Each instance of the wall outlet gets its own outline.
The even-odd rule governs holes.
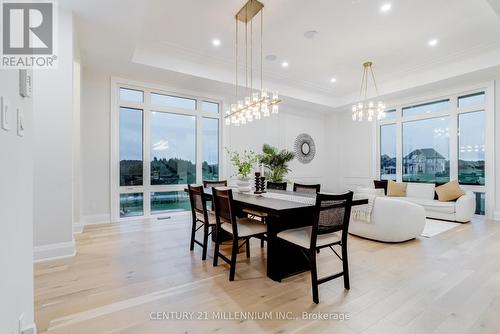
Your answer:
[[[10,107],[5,97],[1,96],[3,97],[0,97],[0,120],[2,129],[6,130],[7,132],[10,128]]]

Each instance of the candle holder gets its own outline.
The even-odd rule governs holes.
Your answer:
[[[261,194],[266,192],[265,189],[265,177],[262,177],[260,172],[256,172],[255,175],[255,194]]]

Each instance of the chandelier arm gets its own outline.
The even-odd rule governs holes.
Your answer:
[[[377,96],[379,96],[380,95],[378,89],[375,78],[372,66],[370,66],[370,70],[373,82],[374,82],[374,86],[376,91]]]
[[[251,20],[250,23],[250,96],[253,92],[253,20]]]
[[[365,66],[365,70],[364,68],[366,74],[365,75],[365,94],[364,99],[366,103],[367,99],[368,85],[368,70]]]
[[[245,24],[245,89],[245,94],[247,94],[248,90],[248,21],[246,21]],[[248,18],[248,9],[246,9],[246,15]]]
[[[364,67],[363,70],[363,72],[361,84],[359,98],[362,99],[363,97],[363,91],[365,79],[365,75],[366,71]]]
[[[235,60],[236,65],[235,70],[235,78],[236,80],[235,91],[236,101],[238,98],[238,20],[235,16],[235,54],[236,62]]]
[[[263,90],[263,16],[264,8],[262,8],[261,13],[261,43],[260,52],[261,62],[260,67],[261,65],[260,72],[260,77],[261,93]]]

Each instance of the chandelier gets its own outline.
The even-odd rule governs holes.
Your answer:
[[[230,109],[225,111],[225,124],[238,126],[260,119],[279,112],[278,105],[281,101],[277,93],[268,93],[263,87],[263,18],[263,11],[264,5],[260,2],[256,0],[249,0],[238,12],[235,16],[235,32],[236,36],[235,43],[235,56],[236,60],[235,77],[235,84],[236,88],[235,97],[236,102],[230,105]],[[260,89],[256,90],[253,86],[253,20],[258,13],[260,13]],[[245,88],[243,96],[239,96],[239,78],[238,74],[239,70],[239,37],[238,26],[241,21],[244,25],[245,43],[244,47],[245,55]]]
[[[381,101],[375,102],[371,100],[368,100],[368,85],[369,77],[371,76],[377,97],[379,97],[379,94],[374,74],[372,67],[373,63],[370,61],[363,63],[363,74],[360,92],[360,102],[352,106],[352,117],[353,121],[363,121],[366,115],[367,120],[371,122],[375,117],[379,120],[385,118],[385,111],[386,105]]]

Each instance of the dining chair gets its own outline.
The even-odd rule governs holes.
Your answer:
[[[235,214],[232,189],[220,189],[213,188],[213,199],[215,206],[216,228],[216,237],[213,266],[217,266],[219,257],[230,265],[229,281],[234,281],[237,255],[240,248],[245,244],[247,258],[250,258],[250,238],[262,236],[267,232],[267,226],[261,222],[250,218],[238,218]],[[231,258],[228,258],[219,252],[220,237],[222,230],[232,235],[233,239]],[[244,241],[240,246],[239,244],[240,239]]]
[[[211,233],[210,228],[216,226],[216,221],[214,212],[207,209],[205,196],[203,186],[198,186],[188,185],[188,191],[190,200],[192,215],[192,224],[190,246],[190,250],[193,251],[195,243],[201,246],[203,250],[202,255],[202,260],[206,260],[208,242],[208,238]],[[201,229],[203,227],[203,242],[196,240],[195,236],[197,231]]]
[[[321,185],[319,184],[304,184],[294,183],[293,187],[293,191],[302,192],[312,193],[316,193],[320,192]]]
[[[223,180],[215,181],[204,180],[203,183],[203,187],[206,188],[223,187],[227,187],[227,180]],[[209,201],[210,203],[211,210],[214,211],[214,209],[213,202]]]
[[[203,183],[204,188],[221,187],[227,187],[227,180],[213,181],[204,180]]]
[[[272,182],[268,181],[267,184],[267,189],[282,190],[286,191],[287,189],[287,182]]]
[[[300,248],[310,263],[311,269],[312,293],[314,303],[319,304],[319,294],[318,285],[337,278],[343,276],[345,289],[350,290],[347,245],[347,240],[350,215],[352,204],[353,192],[349,192],[344,194],[338,195],[324,194],[318,193],[316,199],[315,212],[313,225],[311,226],[285,230],[277,234],[277,237]],[[343,268],[342,272],[332,275],[324,277],[318,279],[316,258],[318,249],[329,247],[342,262]],[[341,246],[341,254],[340,256],[332,246]],[[337,232],[342,232],[340,237]]]

